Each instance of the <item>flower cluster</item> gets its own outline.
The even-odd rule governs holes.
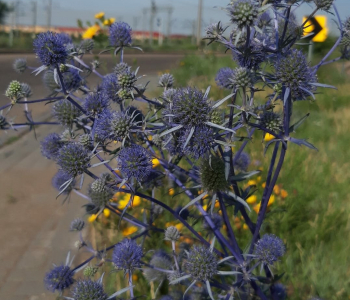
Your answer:
[[[319,88],[328,86],[318,82],[316,70],[334,60],[327,60],[335,46],[319,64],[311,66],[302,49],[294,47],[303,30],[292,13],[292,5],[303,2],[298,0],[234,0],[225,8],[231,20],[225,28],[220,21],[206,28],[206,40],[223,45],[233,60],[232,64],[218,70],[215,80],[223,97],[218,100],[209,87],[205,90],[192,86],[178,86],[172,74],[164,72],[158,80],[158,92],[151,100],[147,95],[147,86],[140,87],[136,71],[124,61],[124,51],[133,46],[132,29],[127,23],[104,18],[104,12],[95,16],[99,22],[86,30],[82,42],[75,44],[69,36],[51,32],[41,33],[34,39],[34,50],[41,66],[35,72],[44,71],[43,83],[50,93],[50,97],[31,101],[27,99],[32,93],[31,87],[14,79],[5,92],[10,102],[0,110],[0,130],[7,130],[40,125],[57,125],[58,129],[41,140],[42,155],[57,164],[58,169],[51,184],[68,199],[73,193],[86,201],[81,218],[74,219],[66,228],[78,235],[76,247],[91,253],[91,257],[73,269],[68,256],[66,264],[55,266],[45,275],[44,283],[50,291],[68,295],[67,299],[102,300],[113,299],[128,291],[132,300],[145,295],[145,291],[138,288],[134,281],[141,275],[151,284],[152,299],[201,299],[247,299],[251,296],[257,299],[285,299],[286,290],[280,282],[281,276],[271,274],[272,266],[285,255],[286,247],[279,237],[265,232],[271,229],[264,224],[266,213],[277,195],[282,201],[288,193],[276,184],[287,152],[294,151],[293,144],[316,148],[305,140],[294,137],[296,129],[303,123],[303,118],[292,126],[291,121],[296,101],[314,98]],[[100,74],[97,60],[88,65],[84,61],[84,54],[92,51],[103,26],[108,26],[109,46],[119,58],[111,74]],[[89,222],[108,224],[109,228],[128,237],[109,246],[91,243],[83,233],[88,224],[84,218]],[[95,282],[94,277],[106,264],[110,264],[115,272],[124,271],[125,287],[110,296],[106,294],[101,278]],[[273,145],[267,179],[261,179],[264,175],[254,159],[255,152],[248,149],[257,137],[262,137],[266,152]],[[34,122],[26,105],[42,101],[51,107],[54,122]],[[350,19],[342,24],[342,33],[339,40],[341,55],[337,60],[350,57]],[[7,115],[13,106],[25,104],[26,123],[14,123]],[[24,59],[17,59],[12,66],[19,74],[33,68]],[[332,5],[338,14],[332,0],[314,0],[315,10],[329,10]],[[89,83],[89,77],[96,75],[100,78],[96,87]],[[249,237],[242,240],[237,233],[241,226]],[[165,296],[162,286],[165,281],[169,293]],[[99,174],[99,168],[104,168],[106,172]],[[76,275],[81,269],[84,277]],[[167,217],[175,218],[169,223]],[[152,247],[151,238],[156,240]]]

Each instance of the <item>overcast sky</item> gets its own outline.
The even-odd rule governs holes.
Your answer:
[[[83,21],[93,21],[94,14],[101,11],[105,12],[107,17],[114,17],[118,20],[126,21],[132,26],[134,30],[149,29],[149,21],[143,20],[143,8],[150,8],[151,0],[52,0],[52,26],[76,26],[78,17]],[[196,20],[197,16],[198,0],[155,0],[158,7],[173,7],[173,11],[171,23],[171,29],[172,33],[179,33],[190,34],[192,31],[192,23]],[[229,0],[203,0],[203,28],[210,23],[221,20],[225,23],[228,19],[225,12],[219,8],[226,6]],[[20,2],[20,14],[18,18],[18,23],[29,25],[33,23],[32,0],[7,0],[8,3]],[[47,25],[47,4],[49,0],[36,0],[38,7],[38,12],[37,25]],[[350,0],[334,0],[343,19],[350,16]],[[312,7],[308,5],[304,5],[297,10],[299,19],[312,11]],[[333,21],[334,16],[329,15],[328,24],[335,33],[336,28]],[[166,12],[159,12],[157,17],[163,19],[165,23],[168,18]],[[148,24],[145,29],[143,24]],[[164,24],[164,32],[166,27]]]

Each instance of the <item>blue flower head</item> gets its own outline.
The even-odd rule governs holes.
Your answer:
[[[70,91],[74,91],[78,89],[84,82],[83,78],[80,76],[79,71],[73,68],[70,68],[62,74],[63,78],[63,82],[66,89],[66,90]]]
[[[219,87],[232,90],[234,87],[232,80],[234,76],[234,70],[228,67],[224,67],[224,68],[219,69],[215,79],[216,82]]]
[[[202,92],[194,88],[189,87],[187,88],[183,88],[177,89],[173,96],[172,103],[168,105],[164,112],[166,114],[170,114],[174,115],[174,122],[183,126],[191,128],[197,126],[202,125],[206,122],[210,121],[210,116],[212,108],[208,100],[206,95]]]
[[[223,224],[223,221],[222,216],[216,213],[210,215],[210,218],[214,225],[216,230],[217,228],[219,231]],[[204,217],[203,223],[202,225],[204,230],[208,231],[212,231],[213,230],[205,218]]]
[[[189,273],[193,279],[197,280],[204,281],[210,280],[213,276],[217,274],[218,261],[217,256],[213,253],[207,248],[201,245],[202,246],[193,246],[189,252],[186,264],[186,268]]]
[[[54,266],[50,271],[46,273],[44,280],[45,285],[48,290],[52,292],[53,292],[57,291],[61,293],[66,289],[70,287],[74,282],[74,281],[73,277],[74,273],[69,266],[63,264],[59,266]]]
[[[250,157],[246,152],[242,152],[239,156],[235,163],[234,167],[240,171],[242,171],[246,172],[250,163],[251,162]]]
[[[69,143],[60,149],[58,156],[57,162],[61,169],[72,177],[82,174],[90,165],[90,153],[85,147],[78,143]]]
[[[121,89],[121,88],[118,83],[118,78],[116,74],[115,74],[112,73],[105,76],[104,77],[102,82],[101,89],[107,94],[109,99],[110,99],[114,102],[119,104],[124,100],[119,97],[118,93]]]
[[[95,139],[99,142],[105,143],[111,136],[111,122],[113,114],[110,110],[106,109],[101,114],[97,120],[96,118]]]
[[[279,283],[275,283],[271,288],[271,292],[272,290],[273,298],[271,299],[278,300],[285,300],[287,297],[286,287],[283,284]]]
[[[120,47],[130,46],[132,42],[132,40],[131,33],[132,29],[127,23],[123,22],[114,22],[110,27],[109,31],[110,35],[109,38],[110,44],[111,46]]]
[[[257,242],[254,254],[255,254],[258,260],[267,265],[273,265],[277,260],[278,262],[279,258],[283,256],[285,252],[285,246],[282,240],[276,236],[272,234],[266,234]]]
[[[241,29],[247,26],[252,26],[257,18],[259,12],[257,2],[254,0],[236,0],[228,9],[229,15],[232,23],[235,24]]]
[[[152,164],[151,157],[147,151],[142,146],[136,145],[132,145],[132,146],[124,148],[119,152],[118,161],[119,169],[123,175],[129,179],[134,178],[139,182],[141,182],[143,178],[149,175],[152,169]]]
[[[75,219],[71,222],[70,227],[70,231],[80,231],[84,228],[85,224],[85,222],[81,219]]]
[[[52,183],[53,187],[60,191],[62,190],[62,185],[66,183],[68,181],[72,179],[72,176],[68,174],[61,170],[59,170],[55,175],[52,180]],[[64,194],[68,195],[73,189],[75,185],[75,180],[74,180],[68,185],[70,186],[66,187],[63,193]]]
[[[112,257],[112,261],[117,269],[125,270],[123,272],[132,271],[137,268],[140,268],[141,264],[141,260],[143,253],[141,246],[137,245],[137,243],[133,240],[124,238],[125,239],[116,245],[114,249]]]
[[[79,280],[72,291],[72,296],[74,300],[107,300],[109,296],[105,293],[102,282],[100,282],[100,280],[96,282],[91,280],[92,279],[85,279],[83,280]]]
[[[276,81],[286,87],[290,88],[291,96],[293,100],[303,100],[310,96],[311,93],[315,92],[316,87],[309,83],[317,83],[317,77],[314,70],[310,67],[305,56],[301,51],[296,49],[292,49],[287,55],[281,56],[283,55],[278,56],[274,64]]]
[[[33,44],[36,55],[43,64],[47,66],[54,66],[65,63],[68,56],[67,49],[66,51],[65,43],[66,39],[60,34],[48,31],[48,32],[38,34],[38,35],[34,41]]]
[[[57,159],[58,154],[59,150],[64,146],[63,140],[62,142],[60,135],[56,133],[50,133],[49,135],[45,137],[43,141],[41,143],[41,152],[43,156],[49,159],[53,159],[53,160]]]
[[[65,100],[60,100],[58,101],[53,105],[52,112],[54,116],[62,125],[67,127],[71,127],[76,119],[77,118],[82,115],[82,114],[81,110],[80,110],[68,100],[64,99]]]
[[[91,93],[87,95],[84,102],[83,107],[86,111],[92,115],[97,116],[101,115],[108,107],[109,105],[109,98],[107,94],[102,91],[102,92]]]
[[[187,144],[183,149],[183,153],[192,157],[195,159],[198,159],[208,154],[214,145],[214,133],[212,129],[205,125],[203,126],[197,126],[193,132],[193,134],[191,138]],[[192,130],[188,129],[184,133],[180,138],[180,146],[185,145],[191,131]]]

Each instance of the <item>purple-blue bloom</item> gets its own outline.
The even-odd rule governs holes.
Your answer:
[[[66,40],[61,34],[55,33],[49,31],[44,33],[39,33],[33,43],[35,53],[39,59],[44,65],[49,66],[54,66],[65,63],[68,56],[65,45]]]
[[[41,152],[43,156],[49,159],[53,159],[53,160],[57,159],[58,153],[61,147],[65,146],[64,145],[63,141],[61,139],[60,135],[56,133],[51,133],[48,135],[42,140],[41,145]]]
[[[132,29],[127,23],[123,22],[114,22],[110,27],[109,31],[110,35],[109,38],[110,44],[111,46],[120,47],[130,46],[132,42],[132,40],[131,33]]]
[[[239,171],[243,171],[246,172],[250,163],[251,162],[250,157],[246,152],[242,152],[239,156],[235,163],[234,167],[238,169]]]
[[[84,280],[79,280],[74,287],[72,291],[72,296],[74,300],[107,300],[108,296],[105,292],[102,283],[99,281],[95,282],[90,279],[82,279]]]
[[[228,67],[225,67],[218,70],[215,80],[217,84],[219,87],[232,90],[234,87],[232,80],[234,77],[234,70]]]
[[[82,113],[75,105],[74,105],[69,101],[65,99],[64,100],[60,100],[56,102],[53,106],[52,111],[53,116],[64,126],[69,127],[71,127],[76,119],[83,114]]]
[[[266,265],[273,265],[277,260],[278,262],[279,258],[283,256],[285,252],[285,246],[282,240],[276,236],[272,234],[265,234],[256,244],[255,251],[254,253],[259,261]]]
[[[101,86],[101,88],[108,96],[112,101],[117,103],[119,104],[121,103],[123,99],[120,98],[118,94],[118,93],[121,89],[121,88],[118,83],[118,78],[116,74],[111,73],[104,76]]]
[[[141,267],[141,260],[143,253],[141,246],[137,245],[137,243],[133,240],[126,238],[115,246],[112,257],[112,261],[116,268],[119,269],[124,270],[124,272],[131,271]]]
[[[78,143],[69,143],[61,148],[58,154],[57,162],[63,171],[70,175],[74,177],[83,173],[90,165],[90,153],[85,147]]]
[[[53,292],[57,291],[61,293],[66,289],[70,287],[74,282],[74,281],[73,277],[74,273],[70,268],[69,266],[61,265],[60,266],[56,266],[48,272],[47,272],[45,276],[44,281],[46,287],[49,291]]]
[[[92,115],[97,116],[101,115],[109,106],[109,98],[107,94],[102,91],[102,92],[89,93],[85,99],[83,106],[84,109]]]
[[[60,191],[62,190],[62,185],[66,183],[68,181],[72,179],[72,176],[68,174],[61,170],[59,170],[55,175],[52,180],[52,183],[53,187]],[[64,194],[68,195],[73,189],[75,185],[75,180],[73,180],[65,189],[63,193]]]
[[[152,169],[152,163],[150,154],[146,150],[146,149],[141,146],[133,144],[132,146],[124,148],[119,152],[118,159],[118,163],[119,169],[124,176],[129,179],[134,178],[140,182],[145,177],[149,175]]]

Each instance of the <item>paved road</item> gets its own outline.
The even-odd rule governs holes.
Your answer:
[[[53,263],[63,263],[68,250],[74,249],[73,245],[77,238],[75,234],[68,232],[70,221],[83,215],[81,207],[85,201],[73,195],[70,201],[63,206],[60,199],[55,200],[56,192],[51,186],[51,179],[57,170],[55,164],[43,158],[40,153],[40,140],[54,129],[49,127],[40,127],[37,131],[38,140],[34,139],[32,133],[26,134],[14,143],[0,149],[0,259],[1,263],[0,272],[0,299],[13,300],[49,300],[54,298],[51,294],[45,291],[43,284],[43,276]],[[137,55],[125,57],[130,62],[136,59],[143,72],[155,78],[158,70],[163,70],[171,68],[182,57],[178,56],[165,56]],[[0,90],[5,90],[9,81],[20,77],[11,70],[11,63],[18,56],[12,55],[0,56],[0,63],[2,67],[0,74]],[[38,91],[39,97],[45,95],[40,89],[40,78],[31,77],[22,74],[20,80],[31,84],[33,89]],[[29,65],[34,65],[34,56],[27,56]],[[0,96],[0,105],[7,102],[4,96]],[[112,60],[108,58],[108,68],[112,69],[113,65]]]

